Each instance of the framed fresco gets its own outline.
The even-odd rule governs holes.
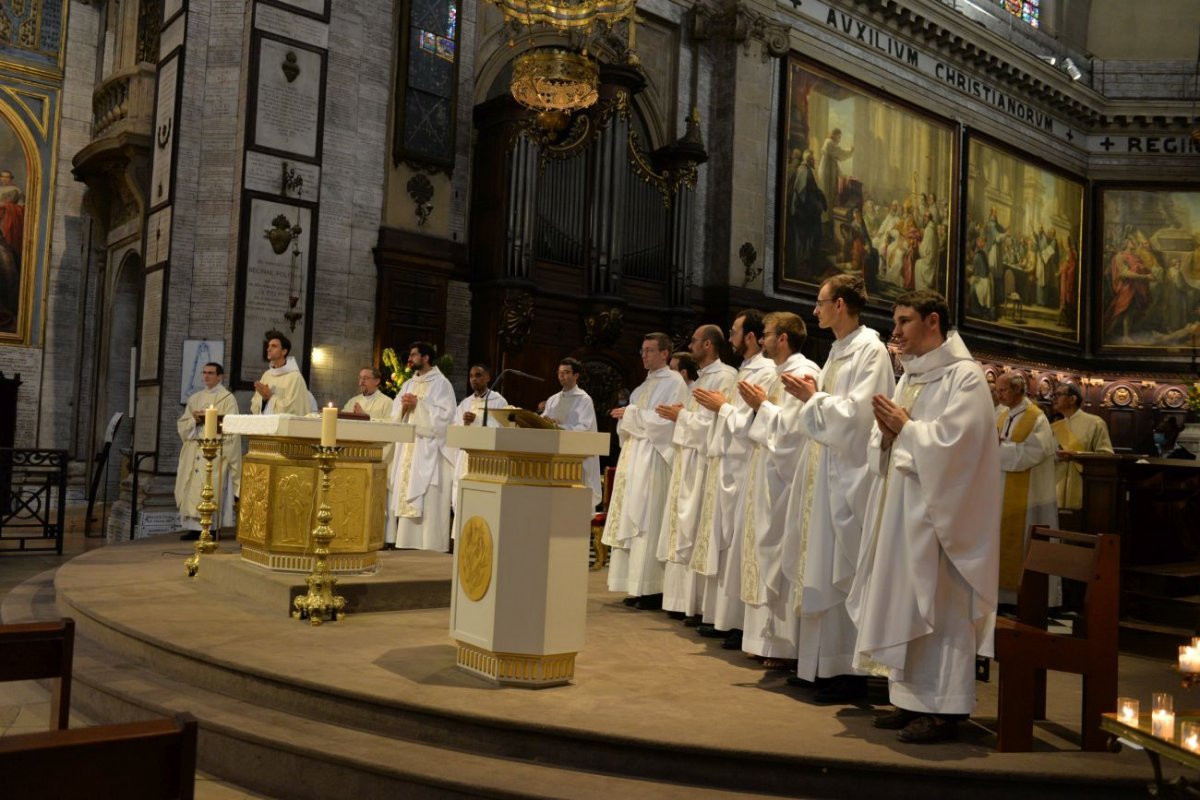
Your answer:
[[[786,293],[815,292],[827,277],[844,273],[862,274],[874,303],[885,303],[908,289],[931,288],[946,294],[949,286],[949,251],[954,235],[957,175],[957,138],[955,125],[793,54],[786,60],[782,113],[775,288]]]
[[[36,146],[27,127],[17,122],[7,112],[0,115],[0,341],[18,343],[28,342],[33,291],[39,260],[37,250],[39,226],[40,177],[41,165]]]
[[[1180,355],[1193,356],[1200,348],[1200,190],[1183,186],[1158,185],[1100,184],[1096,190],[1096,245],[1099,258],[1095,268],[1096,341],[1101,352],[1169,358]]]
[[[1047,342],[1081,344],[1081,302],[1085,192],[1085,180],[972,132],[968,132],[966,150],[967,177],[962,262],[962,312],[960,316],[969,326]]]

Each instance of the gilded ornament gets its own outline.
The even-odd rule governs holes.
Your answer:
[[[458,572],[459,584],[466,596],[473,601],[480,601],[487,593],[491,580],[493,560],[493,542],[491,532],[487,522],[481,516],[472,516],[464,524],[458,538]]]

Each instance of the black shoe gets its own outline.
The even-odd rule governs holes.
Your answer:
[[[710,625],[702,625],[696,628],[698,635],[707,638],[724,638],[728,636],[730,632],[725,630],[720,630]]]
[[[668,611],[667,614],[670,619],[678,621],[682,621],[685,620],[686,616],[685,612],[679,611]]]
[[[888,730],[900,730],[904,728],[912,722],[923,715],[919,712],[896,708],[895,707],[892,711],[875,717],[872,724],[876,728]]]
[[[720,646],[727,650],[742,650],[743,632],[738,629],[732,629]]]
[[[639,610],[661,610],[663,596],[661,592],[656,594],[641,596],[637,598],[634,607]]]
[[[622,601],[625,606],[634,607],[638,602],[640,598],[637,596],[628,596],[622,600]]]
[[[814,682],[802,678],[794,674],[786,677],[786,683],[790,686],[805,688],[811,688],[815,686]]]
[[[899,731],[897,737],[900,741],[908,743],[928,744],[956,740],[958,735],[958,725],[955,719],[934,715],[921,715]]]
[[[866,697],[867,693],[867,676],[847,675],[834,677],[826,686],[820,688],[813,696],[813,702],[820,704],[847,704],[855,702]]]
[[[179,541],[195,541],[199,540],[200,536],[200,531],[188,531],[179,536]]]
[[[393,551],[397,549],[395,543],[391,542],[385,542],[381,549],[385,551]]]
[[[693,615],[695,616],[686,617],[683,621],[685,626],[692,627],[698,627],[704,624],[700,615]]]

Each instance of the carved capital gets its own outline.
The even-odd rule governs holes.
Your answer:
[[[751,54],[751,41],[758,41],[761,46],[762,59],[765,64],[770,58],[779,58],[785,56],[790,48],[789,27],[773,20],[764,14],[750,7],[742,0],[738,0],[726,13],[726,25],[734,41],[743,45],[743,50],[746,55]]]

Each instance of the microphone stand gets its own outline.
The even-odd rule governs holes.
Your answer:
[[[483,415],[483,426],[486,427],[488,422],[488,412],[489,410],[488,401],[493,390],[500,385],[504,377],[509,374],[514,374],[522,377],[544,382],[544,378],[511,368],[507,368],[502,370],[489,387],[484,397],[485,403]]]

